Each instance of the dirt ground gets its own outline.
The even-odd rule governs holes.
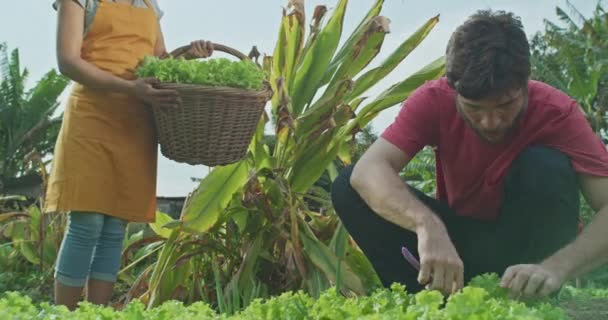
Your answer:
[[[592,299],[588,300],[574,299],[576,300],[571,300],[560,303],[560,306],[566,310],[573,320],[608,320],[608,299]]]

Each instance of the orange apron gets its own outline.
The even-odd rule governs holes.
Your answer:
[[[157,152],[156,135],[150,109],[134,98],[122,94],[92,89],[76,83],[64,113],[62,126],[56,144],[52,168],[46,193],[45,212],[88,211],[102,213],[130,221],[147,222],[154,220],[156,208],[156,186]],[[150,3],[146,1],[147,8],[139,8],[127,3],[117,3],[101,0],[94,19],[83,41],[81,55],[83,59],[112,74],[127,79],[135,79],[134,71],[144,56],[153,55],[158,35],[158,21]]]

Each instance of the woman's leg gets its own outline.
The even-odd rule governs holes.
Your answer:
[[[82,290],[85,284],[89,272],[94,249],[97,242],[100,236],[104,221],[103,215],[95,213],[81,212],[71,212],[68,217],[68,222],[67,231],[62,242],[59,252],[55,268],[55,303],[61,305],[65,305],[71,310],[75,309],[82,295]]]
[[[127,222],[124,220],[106,215],[104,218],[104,224],[95,250],[87,287],[87,300],[96,304],[107,305],[112,295],[114,286],[120,266],[122,248]]]

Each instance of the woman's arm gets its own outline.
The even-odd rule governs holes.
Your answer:
[[[159,22],[158,27],[158,32],[157,41],[154,50],[154,55],[161,58],[167,58],[169,54],[166,49],[163,33]]]
[[[134,89],[134,82],[123,79],[100,69],[81,58],[81,51],[83,39],[84,21],[84,8],[79,4],[72,0],[62,0],[59,4],[58,13],[59,11],[57,35],[57,59],[59,70],[65,75],[71,79],[88,87],[108,90],[125,93],[132,93]]]
[[[177,92],[173,90],[158,90],[151,86],[159,81],[152,78],[129,80],[123,79],[101,69],[81,58],[84,26],[84,8],[72,0],[62,0],[59,5],[59,11],[57,35],[57,55],[58,65],[60,72],[73,80],[91,88],[106,90],[128,94],[136,97],[149,105],[165,107],[176,107],[179,103],[179,97]]]

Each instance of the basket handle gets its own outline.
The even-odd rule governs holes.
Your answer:
[[[214,50],[224,52],[232,55],[236,57],[241,60],[249,59],[251,58],[240,51],[222,44],[213,43]],[[175,58],[184,56],[190,49],[191,45],[190,44],[177,48],[169,54]],[[258,51],[255,48],[251,51]]]

